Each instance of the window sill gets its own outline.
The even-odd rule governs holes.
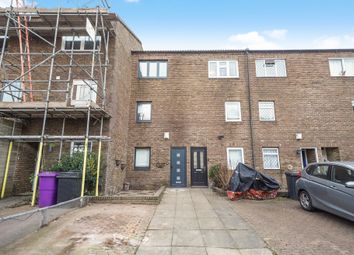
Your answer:
[[[143,123],[147,124],[152,123],[152,121],[136,121],[137,124],[145,124]]]
[[[138,77],[139,80],[167,80],[167,77]]]
[[[150,171],[150,168],[140,168],[134,167],[134,171]]]
[[[225,123],[242,123],[242,120],[225,120]]]
[[[224,79],[239,79],[239,76],[235,77],[207,77],[211,80]]]

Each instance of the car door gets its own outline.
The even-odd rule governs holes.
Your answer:
[[[346,167],[337,165],[332,165],[332,182],[330,186],[331,190],[329,194],[329,199],[333,209],[344,215],[342,216],[348,216],[354,218],[354,189],[346,187],[345,184],[347,182],[354,181],[354,171]]]
[[[309,193],[312,199],[313,206],[317,208],[325,210],[329,208],[328,193],[330,192],[331,176],[331,166],[327,164],[316,164],[311,166],[307,173],[309,174],[308,179],[309,179],[306,185],[306,189]]]

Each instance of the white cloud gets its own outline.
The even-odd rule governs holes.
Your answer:
[[[354,36],[352,35],[345,35],[341,36],[325,36],[318,38],[313,41],[313,44],[314,48],[325,49],[345,48],[353,48],[354,46]]]
[[[259,49],[275,49],[280,48],[279,45],[278,45],[256,31],[252,31],[254,32],[247,32],[249,33],[231,35],[229,38],[229,43],[230,41],[232,43],[231,47],[234,48],[239,48],[244,49],[242,48]]]
[[[272,30],[264,31],[264,35],[265,34],[271,38],[276,39],[283,39],[285,38],[288,31],[289,30],[283,29],[276,29]]]
[[[125,0],[125,2],[130,3],[136,3],[140,1],[141,0]]]
[[[10,0],[0,0],[0,8],[11,7],[11,2],[14,7],[16,7],[17,6],[16,1],[13,1],[13,4],[12,1]],[[27,1],[24,1],[26,6],[34,6],[38,4],[34,1],[30,0],[25,0]],[[19,4],[21,6],[22,1],[20,1]]]
[[[5,7],[9,7],[11,4],[11,0],[0,0],[0,7],[5,8]]]

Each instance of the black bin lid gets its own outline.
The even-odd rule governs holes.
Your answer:
[[[81,172],[76,172],[72,171],[74,172],[60,172],[58,176],[56,177],[59,178],[81,178],[82,175]]]

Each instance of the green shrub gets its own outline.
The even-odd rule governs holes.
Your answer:
[[[63,172],[81,172],[83,167],[84,153],[80,152],[76,152],[71,155],[66,155],[59,161],[53,165],[50,169],[50,171]],[[94,193],[95,188],[97,173],[97,157],[95,153],[87,153],[86,171],[85,180],[85,185],[86,191],[90,194]],[[101,159],[101,167],[100,165],[101,171],[104,167]],[[103,172],[100,171],[100,178]]]
[[[209,174],[208,174],[210,179],[214,181],[215,181],[216,175],[217,177],[219,170],[220,172],[220,164],[218,164],[211,166],[211,168],[209,170]]]
[[[233,173],[233,171],[229,170],[226,165],[217,164],[215,165],[213,165],[209,170],[209,178],[213,181],[215,186],[224,190],[227,190],[229,185],[230,180]]]

